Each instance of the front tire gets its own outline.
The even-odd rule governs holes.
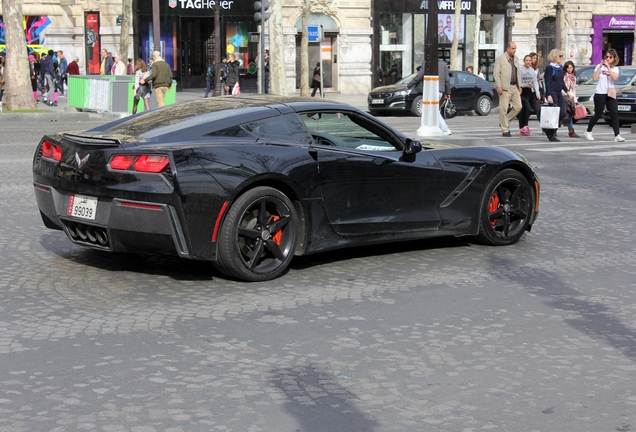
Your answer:
[[[417,96],[413,101],[410,110],[412,115],[414,116],[421,117],[422,115],[422,96]]]
[[[511,169],[506,169],[497,174],[490,182],[487,187],[480,208],[480,227],[478,240],[483,243],[497,246],[514,244],[519,240],[526,230],[531,219],[535,201],[534,193],[527,179],[518,171]]]
[[[246,281],[264,281],[276,278],[286,270],[294,254],[296,242],[296,226],[298,219],[293,204],[287,196],[278,190],[270,187],[257,187],[242,194],[231,207],[221,227],[218,246],[219,252],[217,268],[227,276]]]

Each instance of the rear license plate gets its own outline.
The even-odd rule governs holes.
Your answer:
[[[384,99],[372,99],[371,102],[373,104],[384,104]]]
[[[79,218],[91,220],[95,220],[96,216],[96,210],[98,202],[98,198],[76,194],[72,194],[69,199],[67,210],[67,215]]]
[[[629,105],[618,105],[618,111],[631,111],[631,106]]]

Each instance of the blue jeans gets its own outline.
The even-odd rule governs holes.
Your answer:
[[[207,84],[205,93],[204,98],[207,98],[210,92],[210,91],[214,89],[214,83],[212,79],[206,79],[206,84]]]
[[[439,127],[442,131],[443,132],[447,132],[449,129],[439,109],[438,110],[438,123]],[[439,95],[440,100],[443,98],[444,94],[440,92]]]

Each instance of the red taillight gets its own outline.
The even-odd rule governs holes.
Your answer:
[[[129,169],[135,160],[137,156],[133,155],[115,155],[110,162],[110,168],[118,170],[125,170]]]
[[[51,158],[57,161],[60,161],[62,156],[62,150],[60,146],[55,145],[48,141],[44,141],[42,144],[41,151],[43,158]]]
[[[111,160],[109,164],[111,169],[118,170],[133,170],[141,172],[154,173],[160,173],[169,165],[169,157],[165,155],[116,155],[111,158]]]
[[[143,172],[158,173],[164,170],[167,165],[168,165],[169,161],[168,157],[164,155],[141,155],[135,163],[134,166],[135,170]]]

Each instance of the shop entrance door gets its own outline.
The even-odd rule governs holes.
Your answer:
[[[206,88],[206,83],[205,76],[207,68],[214,56],[214,35],[213,20],[206,18],[201,18],[183,17],[180,21],[181,34],[179,55],[179,70],[176,71],[180,84],[183,88]]]
[[[337,34],[326,34],[324,36],[323,42],[319,43],[308,43],[308,49],[309,69],[308,76],[302,77],[300,71],[301,37],[298,35],[296,43],[296,89],[300,89],[301,79],[306,79],[309,84],[311,84],[311,78],[313,74],[314,67],[319,63],[322,55],[323,90],[338,91],[337,84],[337,79],[338,75],[337,68],[337,60],[338,54],[336,50],[337,46]]]
[[[555,47],[556,21],[555,17],[546,17],[537,24],[538,35],[537,33],[537,50],[539,65],[539,70],[543,71],[549,62],[547,57],[551,50]]]

